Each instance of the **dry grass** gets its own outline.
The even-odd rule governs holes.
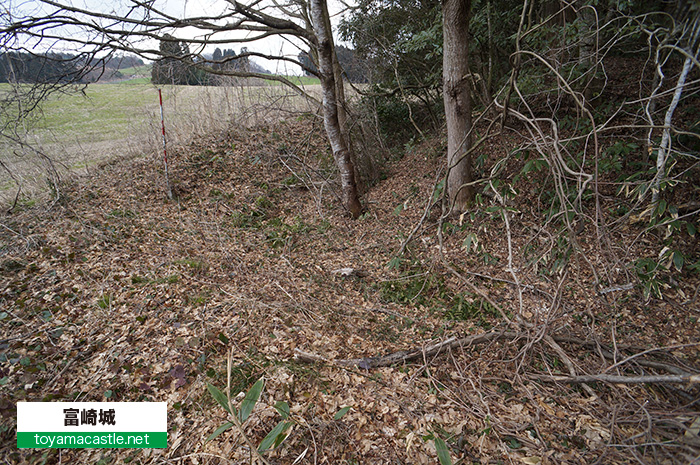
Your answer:
[[[0,203],[13,202],[20,190],[20,203],[32,204],[38,199],[55,192],[57,178],[65,179],[77,175],[91,175],[94,167],[117,160],[148,155],[162,151],[162,142],[157,89],[151,84],[92,84],[82,92],[51,97],[42,107],[41,115],[20,131],[26,146],[3,140],[0,146],[0,157],[7,169],[0,170]],[[220,132],[233,126],[250,126],[289,115],[315,111],[313,105],[289,89],[278,85],[253,85],[247,82],[238,85],[214,87],[208,86],[163,86],[163,93],[167,143],[172,146],[181,145],[197,135]],[[318,94],[317,86],[309,86],[306,90],[312,94]],[[0,88],[0,92],[10,91],[7,86]]]

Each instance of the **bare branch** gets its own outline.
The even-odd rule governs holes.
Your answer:
[[[436,355],[442,352],[460,347],[468,347],[493,341],[506,338],[515,338],[518,333],[507,331],[501,331],[495,330],[487,333],[460,338],[456,337],[452,337],[446,340],[428,345],[422,348],[398,352],[384,356],[369,357],[356,359],[330,360],[318,355],[305,352],[298,349],[295,350],[295,356],[297,360],[308,363],[319,362],[324,362],[336,364],[342,366],[356,366],[363,369],[372,369],[417,360],[423,357],[428,357]]]
[[[560,382],[574,384],[581,384],[597,382],[605,382],[615,384],[700,384],[700,374],[666,375],[630,376],[625,376],[601,374],[595,375],[584,375],[571,377],[565,376],[539,375],[528,375],[531,378],[549,382]]]

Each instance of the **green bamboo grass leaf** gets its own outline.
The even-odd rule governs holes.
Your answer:
[[[241,423],[245,422],[252,412],[261,394],[264,384],[262,377],[252,386],[246,394],[240,408],[239,417]]]
[[[351,408],[351,406],[346,406],[342,408],[335,414],[334,419],[334,420],[338,420],[342,418]]]
[[[444,440],[436,436],[434,440],[439,461],[441,465],[452,465],[452,461],[450,455],[449,450]]]
[[[261,442],[258,448],[258,451],[261,452],[265,451],[271,448],[277,448],[282,442],[286,437],[286,432],[288,428],[292,425],[292,422],[281,421],[271,430]]]
[[[231,413],[229,406],[228,399],[226,395],[223,392],[213,385],[207,382],[207,388],[210,393],[216,402],[220,404],[228,413]]]
[[[234,423],[230,422],[227,422],[222,425],[213,433],[207,438],[205,442],[209,442],[214,439],[227,430],[234,426]]]
[[[290,414],[290,408],[287,402],[283,401],[278,401],[274,406],[274,407],[282,417],[282,418],[286,420],[289,418]]]
[[[682,269],[685,261],[683,255],[678,252],[679,251],[674,251],[673,254],[673,262],[674,266],[679,273]]]

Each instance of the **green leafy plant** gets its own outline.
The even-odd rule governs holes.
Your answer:
[[[349,406],[344,406],[346,407],[342,407],[336,414],[335,413],[334,420],[339,420],[348,413],[348,411],[353,407]]]
[[[255,229],[259,228],[268,215],[267,208],[264,204],[264,202],[256,202],[255,208],[250,208],[246,205],[243,205],[240,210],[234,212],[230,218],[232,226],[236,228],[250,228]]]
[[[441,465],[451,465],[452,463],[451,457],[447,445],[443,439],[436,437],[434,441],[435,441],[435,445],[439,461]]]
[[[481,250],[481,246],[480,246],[478,238],[476,234],[472,232],[467,234],[462,244],[462,248],[468,253],[472,251],[477,252]]]
[[[390,270],[399,270],[402,266],[403,259],[401,257],[395,256],[397,257],[394,257],[388,262],[387,267]]]
[[[541,171],[545,169],[549,166],[548,162],[542,158],[535,158],[527,161],[524,165],[519,174],[515,175],[514,182],[516,182],[522,178],[529,179],[530,173],[535,173]]]
[[[645,301],[648,301],[652,296],[659,298],[661,297],[661,290],[662,282],[659,276],[660,267],[656,260],[649,258],[640,258],[634,264],[634,269],[642,285],[643,296]]]
[[[261,452],[271,449],[277,448],[286,438],[288,429],[292,426],[293,422],[289,421],[290,417],[290,409],[288,404],[283,401],[278,401],[273,408],[280,414],[283,420],[278,423],[266,436],[261,442],[258,449]]]
[[[623,160],[629,157],[631,153],[639,149],[639,145],[626,141],[620,140],[607,149],[604,154],[598,161],[598,168],[600,172],[618,172],[622,170],[623,166]]]
[[[308,225],[298,216],[296,216],[293,223],[289,224],[278,217],[273,218],[266,222],[264,232],[267,242],[271,248],[275,249],[293,246],[295,238],[301,235],[308,233],[310,229]]]
[[[440,437],[435,433],[432,432],[422,438],[425,441],[433,440],[437,454],[440,465],[452,465],[452,461],[448,446],[446,442]]]
[[[643,300],[648,301],[651,297],[662,298],[663,289],[671,287],[669,283],[674,281],[668,279],[668,275],[672,273],[695,272],[699,270],[699,263],[693,263],[692,257],[683,246],[689,238],[694,239],[697,234],[697,227],[695,223],[689,220],[693,217],[680,215],[678,207],[669,203],[662,199],[642,213],[639,217],[649,215],[649,230],[655,230],[662,235],[662,247],[656,258],[647,257],[640,258],[633,262],[633,268],[642,286]]]
[[[111,308],[114,300],[114,297],[109,293],[105,293],[107,294],[103,294],[97,302],[98,307],[104,310]]]
[[[134,218],[137,214],[132,211],[127,209],[127,210],[116,209],[111,212],[110,212],[109,216],[117,218]]]
[[[487,317],[499,317],[499,312],[491,304],[480,298],[471,294],[460,293],[455,296],[445,309],[445,318],[452,320],[469,321],[475,319],[483,323],[486,321]]]
[[[291,417],[290,405],[284,401],[277,401],[273,407],[282,418],[268,433],[261,441],[256,449],[244,432],[243,426],[250,417],[264,389],[264,382],[262,378],[256,381],[246,394],[237,410],[233,405],[229,396],[211,383],[207,383],[207,389],[212,397],[229,415],[229,420],[222,424],[207,438],[207,442],[211,441],[226,431],[235,426],[251,448],[256,450],[258,454],[278,448],[287,437],[289,429],[294,425],[294,421]],[[338,421],[349,412],[352,406],[344,406],[334,415],[334,420]],[[231,370],[229,368],[229,384]]]
[[[173,261],[174,264],[183,266],[195,272],[200,273],[205,271],[209,267],[203,260],[196,258],[186,258]]]
[[[230,398],[215,386],[210,383],[207,384],[207,389],[213,398],[229,415],[229,420],[220,426],[207,438],[207,442],[211,441],[226,431],[235,426],[248,444],[259,453],[276,448],[283,442],[287,435],[287,432],[293,423],[290,419],[290,412],[289,405],[285,402],[281,401],[276,403],[274,407],[277,412],[281,415],[282,419],[266,436],[260,443],[257,448],[252,445],[249,438],[244,434],[243,427],[244,423],[249,419],[262,393],[264,386],[264,380],[259,378],[247,392],[238,409],[234,408]]]
[[[436,185],[433,192],[432,201],[435,202],[443,195],[445,185],[445,181],[444,179],[440,181],[436,184]]]
[[[410,271],[397,280],[386,281],[380,284],[380,296],[382,301],[406,305],[420,305],[429,306],[438,302],[434,299],[441,301],[449,297],[451,293],[446,287],[442,278],[436,275],[430,274],[416,274]]]

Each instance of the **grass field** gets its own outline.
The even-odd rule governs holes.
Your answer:
[[[127,76],[135,75],[140,76],[150,76],[152,67],[152,65],[148,65],[140,66],[125,68],[120,69],[119,71],[122,75]]]
[[[51,134],[60,142],[69,142],[73,140],[88,140],[94,142],[118,139],[131,132],[131,128],[143,126],[152,116],[152,109],[158,104],[158,96],[154,87],[147,85],[96,84],[86,87],[84,95],[61,95],[48,101],[44,106],[44,117],[40,119],[35,130],[37,134],[42,136]]]
[[[302,87],[319,85],[320,81],[317,77],[303,76],[286,76],[284,77],[294,84]],[[274,85],[284,85],[278,81],[273,80],[269,80],[265,82]]]
[[[32,197],[45,190],[47,169],[51,160],[61,176],[89,173],[95,165],[110,160],[152,154],[162,150],[162,144],[158,89],[150,83],[143,83],[148,78],[138,78],[117,83],[92,83],[82,91],[53,96],[43,104],[41,114],[24,129],[24,137],[30,146],[18,146],[0,139],[0,157],[7,169],[0,170],[0,201],[13,199],[20,185],[24,195]],[[279,118],[281,111],[301,112],[314,111],[313,107],[285,86],[259,82],[244,85],[211,87],[205,86],[162,86],[165,120],[168,143],[172,145],[184,143],[195,135],[223,130],[233,125],[249,126],[273,118]],[[307,88],[312,93],[318,93],[314,80],[307,78],[294,78],[299,85]],[[9,85],[1,84],[0,94],[12,91]],[[41,157],[35,149],[46,155]]]

